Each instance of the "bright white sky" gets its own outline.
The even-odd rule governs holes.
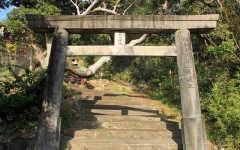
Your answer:
[[[11,11],[14,7],[12,5],[11,7],[4,9],[0,9],[0,21],[1,21],[7,18],[7,13]]]

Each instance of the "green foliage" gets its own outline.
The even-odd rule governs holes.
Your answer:
[[[43,90],[46,70],[43,70],[35,73],[30,71],[26,68],[20,68],[25,69],[25,74],[19,75],[14,72],[14,68],[19,67],[19,66],[8,64],[8,67],[11,77],[0,81],[0,133],[4,134],[15,133],[21,130],[28,131],[29,127],[29,122],[37,120],[41,110],[43,98],[42,96],[44,91]],[[62,94],[61,112],[62,122],[62,126],[61,124],[62,129],[66,129],[72,125],[76,119],[76,113],[78,110],[77,105],[70,98],[70,92],[66,84],[67,83],[63,83]]]
[[[62,91],[62,98],[65,99],[63,98],[68,98],[70,96],[70,92],[68,88],[66,83],[63,82]]]
[[[0,0],[0,9],[5,9],[9,7],[10,2],[6,0],[2,0],[1,2]]]
[[[1,20],[3,21],[0,21],[0,27],[4,26],[5,28],[6,25],[5,20]]]
[[[15,43],[7,43],[6,45],[7,53],[12,53],[16,54],[18,51],[19,50],[17,44]]]
[[[227,73],[223,73],[222,75],[214,84],[210,94],[208,94],[204,100],[202,105],[203,107],[203,111],[205,116],[208,134],[210,138],[211,139],[215,141],[218,145],[226,145],[230,149],[239,149],[240,147],[240,139],[239,141],[240,133],[240,96],[239,98],[240,92],[240,83],[239,76],[238,75],[238,79],[229,79],[229,75]]]
[[[84,45],[108,45],[112,44],[110,45],[114,44],[113,41],[113,34],[85,34],[81,35],[81,40],[85,41],[84,42]]]
[[[60,115],[61,119],[62,117],[61,125],[61,129],[64,130],[70,127],[72,127],[73,123],[75,122],[77,118],[76,114],[78,113],[78,109],[77,106],[76,101],[75,101],[70,97],[71,95],[66,83],[63,83],[62,96],[61,106]]]
[[[199,47],[197,54],[196,61],[196,65],[200,94],[202,101],[202,111],[206,119],[206,124],[207,132],[209,139],[215,143],[220,147],[224,146],[230,149],[239,149],[240,133],[239,134],[240,129],[239,114],[240,110],[239,99],[240,92],[239,67],[240,63],[239,56],[239,49],[236,42],[233,42],[233,40],[228,38],[224,37],[225,31],[221,31],[221,34],[217,34],[220,30],[216,28],[216,32],[211,34],[211,37],[214,37],[216,43],[218,43],[217,46],[213,45],[209,46],[205,46],[201,42],[203,43],[202,39],[196,38],[199,40],[193,42],[193,47]],[[221,25],[217,26],[221,28]],[[201,48],[199,45],[203,45]],[[218,40],[223,39],[225,40]]]
[[[44,4],[37,4],[35,9],[31,9],[33,12],[33,10],[37,10],[37,13],[35,14],[46,15],[60,15],[62,11],[63,10],[61,10],[54,5]]]
[[[179,89],[177,69],[176,59],[172,57],[167,58],[147,57],[113,57],[111,62],[107,63],[100,71],[104,72],[105,78],[112,78],[134,84],[136,86],[137,86],[140,92],[147,94],[153,98],[153,99],[160,100],[164,103],[176,107],[180,108],[180,102]]]
[[[21,129],[28,129],[28,125],[29,121],[36,120],[41,109],[42,102],[41,91],[44,84],[44,77],[45,71],[42,71],[34,73],[25,68],[25,73],[19,76],[13,71],[13,67],[18,67],[8,64],[9,70],[14,79],[7,78],[5,81],[0,81],[0,118],[0,132],[9,133],[13,133],[18,131]]]
[[[84,43],[85,42],[81,40],[81,35],[79,34],[71,34],[69,37],[69,41],[70,45],[83,45]]]
[[[65,98],[66,99],[62,99],[61,105],[60,116],[62,118],[61,125],[61,130],[64,130],[70,127],[72,127],[77,118],[76,113],[77,115],[78,110],[77,106],[75,102]]]
[[[29,29],[28,24],[26,19],[25,14],[30,14],[49,15],[58,15],[62,12],[56,6],[50,5],[41,5],[37,4],[39,5],[35,5],[35,8],[26,8],[23,6],[21,6],[17,8],[15,8],[9,13],[7,15],[6,25],[8,29],[15,38],[15,43],[17,47],[21,47],[25,49],[27,49],[27,47],[32,46],[33,43],[41,46],[44,48],[46,44],[44,43],[46,42],[44,36],[44,34],[40,34],[34,33]]]
[[[226,57],[233,53],[237,50],[234,44],[234,42],[222,42],[222,44],[217,47],[211,46],[208,47],[207,51],[214,54],[215,55],[222,55]]]

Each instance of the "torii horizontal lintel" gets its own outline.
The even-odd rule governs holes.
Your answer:
[[[35,32],[41,32],[46,33],[53,32],[53,30],[57,28],[61,28],[67,30],[69,34],[80,33],[84,33],[91,34],[89,33],[98,34],[104,34],[113,33],[117,31],[122,31],[126,33],[154,34],[172,34],[176,31],[183,28],[190,30],[191,33],[205,33],[210,31],[216,27],[216,23],[219,17],[219,14],[203,15],[88,15],[84,16],[78,15],[49,16],[35,15],[31,15],[27,14],[26,18],[28,21],[28,26]]]
[[[176,51],[176,46],[68,46],[67,51],[67,56],[177,56]]]

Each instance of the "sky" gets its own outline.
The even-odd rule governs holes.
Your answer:
[[[11,11],[14,7],[12,5],[11,7],[4,9],[0,9],[0,21],[1,21],[7,18],[7,13]]]

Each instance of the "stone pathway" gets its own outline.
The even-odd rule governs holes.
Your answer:
[[[70,89],[73,91],[75,99],[78,101],[81,112],[79,119],[72,128],[68,129],[61,138],[60,150],[173,150],[182,149],[181,138],[181,131],[177,122],[163,121],[162,120],[157,107],[135,100],[134,97],[121,95],[113,92],[93,90],[82,88],[76,85],[69,85]]]

